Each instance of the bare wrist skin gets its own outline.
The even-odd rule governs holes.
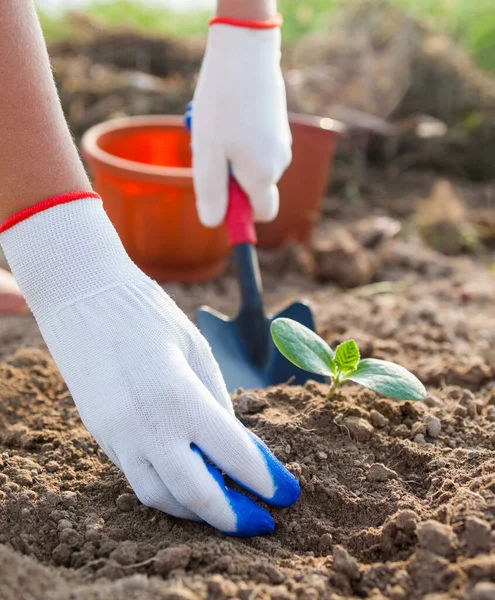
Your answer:
[[[216,16],[220,16],[239,19],[252,20],[266,20],[271,19],[277,15],[277,4],[276,0],[218,0],[217,7]]]
[[[0,222],[18,211],[47,198],[66,192],[91,188],[62,112],[51,70],[47,52],[32,0],[1,0],[0,35],[0,79],[2,83],[0,90],[0,173]]]

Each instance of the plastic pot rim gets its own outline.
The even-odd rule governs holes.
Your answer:
[[[123,129],[130,130],[134,129],[143,130],[151,127],[156,128],[184,130],[183,116],[177,115],[146,115],[115,118],[96,125],[87,130],[82,137],[81,144],[83,156],[87,162],[91,163],[108,172],[128,178],[130,177],[143,181],[155,183],[166,181],[171,184],[182,186],[189,186],[193,177],[193,170],[189,167],[172,167],[148,164],[118,157],[102,149],[99,145],[99,140],[103,137],[118,136]],[[341,122],[328,118],[293,113],[289,113],[290,125],[307,126],[315,132],[319,129],[325,135],[330,131],[340,135],[345,132],[345,127]]]

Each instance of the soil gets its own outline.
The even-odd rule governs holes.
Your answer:
[[[348,3],[332,21],[328,31],[303,37],[294,47],[286,49],[284,60],[290,110],[310,113],[342,120],[350,127],[352,154],[358,154],[359,146],[368,145],[368,158],[398,169],[423,168],[427,167],[452,174],[463,174],[471,179],[488,180],[492,178],[495,161],[495,82],[492,74],[482,70],[459,48],[455,41],[435,31],[425,20],[417,19],[387,2],[372,0],[368,2]],[[436,118],[447,126],[447,130],[434,132],[420,115]],[[394,123],[395,127],[354,112],[349,109],[356,109]]]
[[[437,181],[432,173],[414,173],[392,181],[377,172],[358,200],[351,201],[336,191],[325,202],[323,218],[309,250],[291,248],[261,256],[267,305],[276,311],[295,298],[306,297],[311,301],[319,331],[331,345],[354,337],[364,355],[396,361],[413,371],[427,386],[429,395],[423,403],[393,402],[349,383],[328,402],[326,386],[310,382],[303,388],[284,385],[260,391],[237,392],[233,399],[238,417],[267,443],[300,481],[303,495],[293,508],[272,511],[278,527],[272,536],[248,540],[231,539],[203,525],[177,520],[140,504],[120,471],[110,463],[81,423],[69,393],[45,349],[32,317],[1,317],[0,324],[2,359],[0,366],[0,600],[34,600],[186,600],[236,598],[247,600],[389,599],[486,600],[495,598],[495,295],[493,240],[485,228],[479,248],[447,245],[446,255],[428,245],[434,225],[445,228],[445,218],[432,217],[422,239],[419,215],[441,201],[444,211],[476,226],[495,195],[493,184]],[[205,302],[231,315],[235,311],[237,293],[232,269],[217,281],[195,286],[165,285],[188,315]],[[358,277],[345,278],[354,264],[365,265]],[[449,235],[458,235],[457,221],[447,218]],[[449,201],[464,210],[448,210]]]

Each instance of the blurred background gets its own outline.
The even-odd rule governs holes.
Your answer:
[[[205,32],[204,11],[212,11],[216,0],[36,0],[49,36],[63,36],[63,14],[75,10],[82,10],[103,22],[144,26],[161,32],[188,33],[201,33]],[[451,36],[474,57],[481,66],[491,70],[495,70],[495,9],[491,0],[391,0],[390,4],[426,21],[438,30]],[[339,0],[315,0],[303,2],[295,0],[279,0],[279,6],[285,17],[284,37],[288,40],[294,40],[306,33],[326,29],[337,12],[356,3]]]
[[[342,223],[362,215],[388,215],[416,231],[436,250],[448,254],[492,252],[495,245],[495,11],[493,0],[278,0],[284,17],[282,61],[290,111],[338,120],[346,126],[332,167],[322,213]],[[40,18],[48,44],[63,107],[77,142],[89,127],[117,116],[152,114],[182,114],[192,96],[203,55],[209,17],[215,4],[214,0],[36,0]]]

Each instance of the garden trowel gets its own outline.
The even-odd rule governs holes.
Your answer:
[[[310,378],[323,381],[323,377],[312,375],[298,368],[284,358],[274,345],[270,333],[270,325],[273,320],[280,317],[290,318],[314,330],[314,321],[309,305],[304,302],[294,302],[277,315],[266,315],[263,304],[261,279],[256,248],[257,240],[250,203],[245,193],[231,174],[229,182],[229,201],[226,218],[226,224],[230,246],[234,249],[241,299],[239,312],[234,318],[230,318],[208,307],[201,307],[196,315],[199,328],[210,344],[230,392],[238,388],[249,389],[284,383],[301,385]]]

